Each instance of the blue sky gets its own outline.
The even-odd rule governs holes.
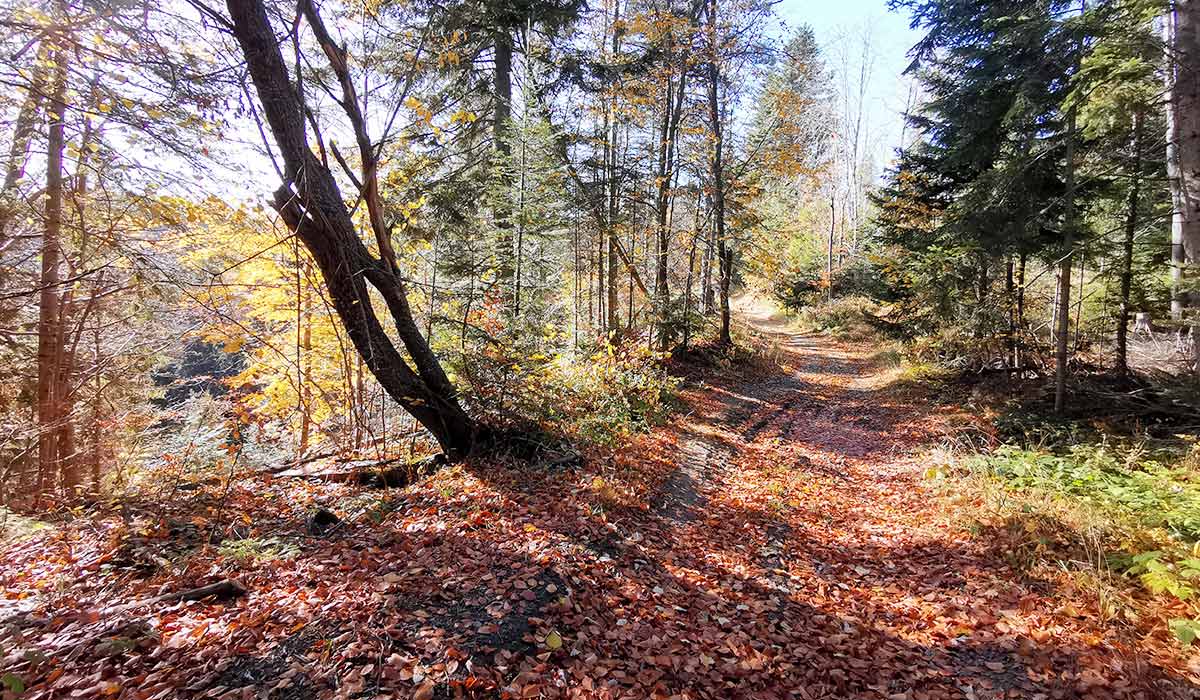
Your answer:
[[[826,54],[826,61],[835,69],[841,62],[840,55],[853,55],[852,72],[856,72],[863,32],[869,30],[874,58],[866,96],[866,118],[869,123],[873,150],[877,153],[877,167],[881,170],[898,144],[901,133],[901,116],[908,96],[909,82],[900,75],[908,63],[907,52],[921,35],[909,28],[909,17],[906,11],[894,12],[887,9],[886,0],[782,0],[775,8],[789,26],[807,23],[812,27]]]

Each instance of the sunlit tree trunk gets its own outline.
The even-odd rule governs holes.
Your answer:
[[[712,145],[710,167],[714,219],[718,264],[718,296],[720,307],[720,320],[719,343],[726,345],[732,345],[729,296],[732,273],[733,251],[726,235],[725,208],[725,188],[723,166],[723,126],[718,94],[720,80],[718,31],[717,22],[717,0],[708,0],[708,28],[711,52],[708,63],[708,107]]]
[[[60,287],[61,245],[63,214],[63,159],[65,148],[65,123],[67,79],[67,53],[60,49],[51,54],[54,65],[53,90],[48,111],[48,127],[45,219],[41,250],[41,264],[37,355],[38,371],[38,392],[37,413],[39,432],[38,449],[39,465],[37,491],[39,497],[54,486],[59,466],[60,454],[59,436],[60,400],[59,364],[62,358],[62,320],[60,310]]]
[[[1192,288],[1200,277],[1196,270],[1200,264],[1200,3],[1195,0],[1175,0],[1170,6],[1164,23],[1167,35],[1168,65],[1167,128],[1168,178],[1173,206],[1172,244],[1173,314],[1181,317],[1185,308],[1193,308],[1200,293]],[[1192,320],[1195,369],[1200,372],[1200,317]]]

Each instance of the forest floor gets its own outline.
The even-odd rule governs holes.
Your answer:
[[[0,548],[7,637],[1,636],[9,686],[25,686],[24,697],[418,698],[471,697],[706,698],[1200,698],[1196,665],[1162,633],[1102,623],[1093,594],[1014,569],[1000,536],[963,529],[947,506],[945,485],[926,481],[924,457],[960,416],[929,390],[907,385],[874,358],[875,348],[797,333],[767,310],[750,304],[741,316],[774,349],[745,366],[687,364],[682,411],[669,423],[615,450],[589,453],[582,467],[495,462],[451,468],[399,492],[281,481],[241,482],[228,493],[196,497],[167,511],[129,504],[32,531]],[[240,579],[248,593],[230,600],[147,602],[148,596],[226,578]],[[338,511],[343,519],[319,537],[305,533],[304,516],[318,502]]]

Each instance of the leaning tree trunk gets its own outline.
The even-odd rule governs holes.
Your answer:
[[[1195,308],[1198,294],[1193,287],[1198,277],[1197,268],[1200,264],[1200,0],[1175,0],[1168,11],[1165,23],[1169,57],[1167,110],[1168,176],[1173,206],[1172,234],[1173,312],[1182,316],[1183,307]],[[1197,371],[1200,371],[1200,319],[1193,317],[1193,345]]]
[[[302,0],[303,11],[342,84],[344,95],[341,105],[355,129],[364,160],[362,186],[382,258],[372,255],[357,235],[355,224],[334,178],[309,147],[304,125],[302,102],[291,79],[262,0],[227,0],[233,33],[240,46],[283,165],[284,183],[274,192],[273,205],[283,221],[303,242],[320,270],[335,311],[360,356],[388,394],[429,430],[449,457],[458,459],[470,451],[477,438],[477,426],[458,403],[455,391],[414,320],[379,205],[373,149],[365,134],[365,122],[346,68],[346,53],[330,42],[313,4]],[[370,290],[372,286],[385,301],[394,328],[412,362],[412,367],[391,341],[374,309]]]

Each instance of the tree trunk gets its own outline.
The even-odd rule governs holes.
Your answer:
[[[1026,251],[1021,251],[1019,255],[1016,284],[1016,327],[1017,336],[1014,345],[1014,367],[1018,369],[1022,368],[1023,364],[1022,350],[1023,344],[1021,337],[1025,327],[1025,287],[1027,256]]]
[[[656,196],[657,238],[655,287],[659,329],[659,349],[665,351],[670,341],[668,331],[670,298],[668,280],[670,232],[669,221],[669,209],[671,202],[671,187],[674,174],[675,150],[685,91],[687,74],[686,67],[681,67],[677,85],[668,74],[662,124],[662,140],[659,146],[659,165],[656,181]],[[669,47],[668,60],[673,59],[673,47]]]
[[[1131,142],[1132,159],[1129,174],[1129,186],[1120,273],[1120,307],[1118,313],[1116,332],[1116,364],[1118,373],[1124,375],[1128,373],[1127,350],[1127,337],[1130,312],[1130,301],[1134,242],[1137,227],[1140,191],[1142,114],[1138,112],[1133,115]]]
[[[39,432],[38,445],[39,462],[37,492],[39,498],[48,490],[53,489],[60,462],[59,429],[61,393],[59,365],[62,358],[63,335],[59,293],[61,256],[61,234],[63,215],[63,157],[65,149],[65,123],[67,80],[67,52],[60,49],[51,54],[54,65],[53,90],[47,114],[48,126],[45,221],[41,250],[41,264],[37,355],[38,373],[38,395],[37,412]]]
[[[608,185],[607,210],[605,221],[608,240],[607,251],[607,278],[605,282],[607,286],[605,330],[609,334],[614,334],[619,331],[618,269],[618,251],[619,243],[617,227],[619,204],[620,179],[617,164],[617,151],[618,123],[615,93],[609,97],[606,115],[606,148],[608,152],[606,181]],[[621,48],[621,32],[619,28],[621,6],[619,0],[614,5],[611,47],[614,61]]]
[[[1175,0],[1168,11],[1165,25],[1168,36],[1168,53],[1169,59],[1167,112],[1168,176],[1173,205],[1172,244],[1173,312],[1182,316],[1183,308],[1196,308],[1197,291],[1193,287],[1197,278],[1197,267],[1200,263],[1200,3],[1196,0]],[[1200,319],[1192,318],[1193,338],[1200,338]],[[1200,372],[1200,342],[1194,342],[1196,369]]]
[[[510,143],[511,126],[512,92],[511,77],[513,50],[511,35],[501,29],[494,38],[494,95],[493,122],[494,150],[498,164],[507,171],[512,147]],[[497,286],[504,301],[503,308],[509,308],[508,297],[511,293],[514,273],[511,210],[503,201],[493,210],[493,221],[496,231],[496,254]],[[507,178],[501,176],[500,186],[507,186]]]
[[[1085,293],[1086,259],[1085,251],[1081,250],[1080,263],[1080,272],[1077,298],[1075,302],[1076,309],[1074,322],[1075,326],[1074,334],[1073,338],[1072,351],[1077,350],[1080,346],[1081,325],[1084,299]]]
[[[689,247],[687,272],[684,291],[684,319],[682,345],[686,352],[689,345],[691,333],[692,305],[693,295],[693,284],[695,277],[696,258],[698,242],[701,234],[700,225],[700,211],[701,199],[697,188],[697,196],[693,213],[693,233]]]
[[[979,264],[979,272],[977,292],[977,301],[981,306],[986,302],[990,283],[990,276],[989,261],[986,255],[981,254]]]
[[[1007,312],[1008,322],[1006,342],[1007,357],[1006,362],[1011,362],[1015,365],[1017,336],[1014,269],[1014,263],[1010,253],[1006,259],[1005,274],[1005,299],[1007,306]]]
[[[711,42],[708,66],[708,101],[710,125],[713,141],[710,166],[715,234],[718,250],[719,276],[720,329],[719,342],[724,345],[732,345],[730,321],[729,295],[732,272],[732,249],[726,238],[725,215],[725,197],[723,167],[723,128],[718,93],[720,79],[717,16],[717,0],[708,0],[708,28]]]
[[[830,194],[830,223],[828,243],[826,276],[827,286],[827,297],[829,302],[832,302],[834,297],[833,284],[833,274],[836,219],[836,198],[834,193]]]
[[[527,132],[528,126],[523,115],[522,124],[522,131],[520,135],[518,167],[519,171],[518,182],[518,191],[516,239],[512,277],[513,295],[512,311],[514,319],[519,318],[521,311],[521,304],[525,224],[526,219],[527,157]],[[524,106],[524,115],[528,113],[529,106]]]
[[[607,226],[603,223],[606,219],[602,216],[598,232],[596,250],[597,259],[595,268],[596,272],[595,298],[596,316],[594,328],[599,330],[602,336],[607,328],[607,317],[604,305],[606,300],[605,282],[606,278],[605,263],[606,256]]]
[[[572,257],[573,261],[572,288],[572,310],[573,314],[572,333],[572,355],[578,347],[579,341],[579,329],[581,318],[580,310],[581,300],[581,291],[580,287],[581,273],[579,242],[579,224],[577,220],[572,222]]]
[[[312,373],[311,348],[312,350],[311,335],[310,300],[307,294],[303,294],[297,301],[300,318],[300,338],[297,362],[299,385],[298,390],[299,408],[301,412],[301,428],[297,455],[297,459],[303,459],[309,451],[312,417],[311,395]],[[302,270],[298,268],[298,288],[302,288],[302,281],[307,275],[301,274]]]
[[[1064,210],[1062,222],[1063,230],[1063,255],[1060,261],[1058,276],[1058,296],[1056,324],[1057,333],[1056,342],[1055,398],[1054,405],[1054,413],[1062,413],[1065,408],[1065,390],[1066,386],[1070,321],[1070,300],[1072,280],[1075,215],[1075,142],[1076,134],[1074,109],[1072,108],[1067,117]]]
[[[715,297],[712,282],[712,271],[715,248],[714,234],[715,226],[711,216],[713,208],[711,193],[704,198],[707,206],[706,216],[709,220],[705,224],[704,239],[705,245],[701,268],[701,286],[702,290],[701,307],[704,314],[711,314],[715,306]]]
[[[477,426],[458,403],[455,391],[416,324],[394,259],[389,259],[390,241],[379,211],[371,215],[383,259],[374,257],[358,237],[356,227],[334,178],[308,146],[300,101],[261,0],[227,0],[234,35],[240,46],[284,167],[284,183],[274,192],[273,205],[286,225],[300,238],[312,256],[326,284],[332,305],[357,351],[386,392],[429,430],[449,457],[460,458],[472,450],[477,436]],[[374,310],[369,288],[373,286],[384,300],[396,332],[413,363],[411,367],[388,336]],[[310,3],[304,9],[315,32],[320,19]],[[356,102],[340,105],[348,111],[359,109]],[[361,114],[357,114],[357,124],[365,124]],[[373,170],[373,162],[363,166]]]
[[[100,368],[101,357],[100,332],[98,328],[93,331],[93,369],[95,381],[95,391],[91,404],[91,442],[89,456],[92,494],[98,497],[101,493],[101,470],[103,435],[101,427],[101,411],[103,386]]]

